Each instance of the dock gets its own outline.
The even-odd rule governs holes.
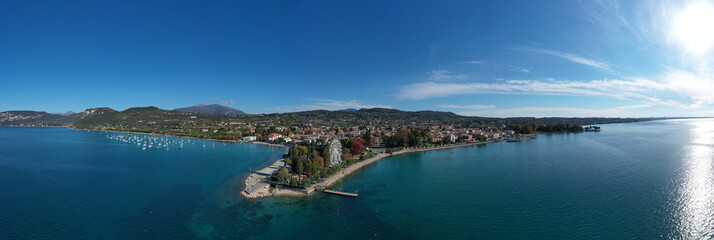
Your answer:
[[[323,192],[332,194],[344,196],[351,197],[358,197],[358,194],[354,193],[349,193],[337,191],[330,190],[325,189]]]

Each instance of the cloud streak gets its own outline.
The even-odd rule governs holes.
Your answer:
[[[478,111],[469,111],[457,112],[457,114],[468,116],[497,117],[577,117],[620,117],[627,112],[627,106],[621,108],[595,109],[573,108],[555,108],[533,107],[524,107],[504,109],[498,109]]]
[[[578,95],[601,96],[610,96],[622,99],[630,99],[628,98],[655,100],[654,98],[648,97],[645,93],[652,90],[660,90],[665,89],[665,86],[645,79],[621,80],[617,80],[603,79],[586,82],[572,81],[550,81],[546,82],[534,80],[510,80],[494,83],[452,83],[424,82],[405,85],[397,94],[397,99],[408,100],[419,100],[453,95],[476,94],[534,94],[557,95]]]
[[[574,54],[568,53],[552,50],[540,48],[530,48],[528,49],[521,49],[523,50],[531,52],[549,55],[559,57],[567,60],[573,62],[593,67],[609,71],[612,71],[611,67],[608,64],[594,60],[582,57]]]
[[[212,98],[212,100],[223,104],[224,105],[231,105],[235,103],[235,101],[233,100],[224,100],[217,98],[213,97],[215,98]]]
[[[514,72],[528,73],[532,72],[527,68],[520,67],[509,65],[508,68],[508,70]]]
[[[429,80],[437,81],[458,80],[465,79],[467,75],[459,74],[455,75],[450,72],[451,71],[443,70],[434,70],[426,73],[429,75]]]

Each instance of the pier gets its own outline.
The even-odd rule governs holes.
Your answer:
[[[358,194],[354,193],[349,193],[337,191],[330,190],[325,189],[323,192],[332,194],[344,196],[351,197],[358,197]]]

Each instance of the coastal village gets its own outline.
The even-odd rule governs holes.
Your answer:
[[[350,139],[357,138],[366,134],[372,134],[376,136],[373,145],[383,145],[382,136],[393,136],[398,133],[399,128],[395,127],[381,127],[367,126],[365,127],[355,126],[348,129],[341,129],[337,127],[318,127],[304,128],[294,127],[290,128],[286,127],[263,127],[264,132],[274,132],[267,134],[261,134],[255,132],[256,127],[250,124],[236,123],[231,123],[231,125],[240,125],[234,130],[229,131],[230,133],[245,134],[250,134],[242,138],[243,142],[263,141],[273,143],[312,145],[313,144],[319,145],[328,144],[331,139]],[[428,141],[422,143],[423,145],[436,144],[446,144],[450,143],[508,139],[522,137],[520,134],[515,134],[515,130],[503,130],[486,127],[482,128],[455,128],[451,126],[430,126],[423,129],[429,134]],[[202,132],[208,132],[210,129],[203,128]],[[220,130],[212,129],[216,133]]]
[[[512,130],[487,127],[473,128],[456,128],[452,126],[408,126],[390,127],[356,126],[345,129],[324,126],[305,128],[269,127],[261,129],[272,133],[266,134],[255,134],[255,125],[237,123],[238,129],[232,130],[253,135],[243,137],[241,142],[277,144],[288,146],[289,150],[284,159],[280,159],[268,167],[250,174],[245,181],[245,188],[240,195],[251,198],[279,195],[303,195],[319,190],[338,195],[356,197],[357,194],[334,191],[325,189],[350,173],[387,156],[409,152],[431,150],[471,145],[499,141],[519,141],[534,138],[535,134],[522,134]],[[308,153],[310,148],[314,154]]]
[[[587,125],[617,122],[639,121],[639,119],[581,118],[490,118],[461,116],[450,112],[422,111],[413,112],[378,108],[349,111],[331,111],[321,110],[273,114],[207,114],[164,110],[154,107],[139,107],[118,111],[108,108],[89,109],[81,113],[81,118],[73,124],[72,128],[122,132],[143,133],[224,141],[273,145],[287,148],[283,157],[264,169],[251,172],[244,182],[245,187],[240,193],[243,197],[251,198],[285,194],[302,195],[328,187],[354,171],[388,156],[418,151],[423,151],[482,144],[499,141],[517,142],[533,138],[539,133],[598,131],[596,127],[581,127]]]

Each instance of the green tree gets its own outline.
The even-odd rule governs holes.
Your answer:
[[[287,168],[282,168],[274,175],[274,179],[273,180],[278,182],[285,183],[287,182],[290,177]]]
[[[291,187],[295,187],[296,188],[300,186],[300,184],[298,178],[294,177],[293,176],[290,180],[290,185]]]

